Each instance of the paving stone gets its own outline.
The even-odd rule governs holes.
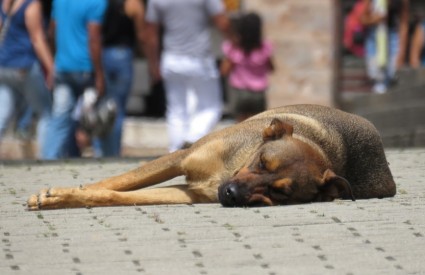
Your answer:
[[[31,194],[49,186],[72,186],[94,181],[126,171],[139,165],[141,161],[137,159],[128,160],[8,163],[0,165],[0,274],[220,274],[421,274],[425,272],[423,257],[425,248],[425,148],[413,149],[388,149],[386,153],[398,188],[397,195],[393,198],[335,202],[264,208],[223,208],[217,204],[198,205],[113,207],[85,209],[71,209],[31,212],[25,210],[25,201]],[[183,183],[184,179],[179,177],[162,185]]]

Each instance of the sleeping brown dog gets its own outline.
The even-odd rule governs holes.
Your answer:
[[[129,172],[91,184],[73,188],[54,188],[43,190],[28,199],[28,208],[32,210],[83,207],[131,205],[210,203],[220,202],[225,206],[268,206],[331,201],[335,199],[355,199],[380,198],[394,196],[396,192],[395,184],[386,160],[382,143],[378,132],[370,122],[358,116],[327,107],[312,105],[294,105],[269,110],[238,124],[210,134],[201,139],[189,148],[165,155]],[[156,188],[145,188],[181,175],[185,175],[187,184]]]

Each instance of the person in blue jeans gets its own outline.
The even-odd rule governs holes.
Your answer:
[[[386,93],[390,85],[395,79],[396,71],[403,65],[405,57],[407,42],[408,23],[409,11],[409,0],[388,0],[387,5],[382,11],[377,3],[377,0],[363,0],[365,4],[364,12],[361,18],[361,22],[367,27],[365,46],[367,69],[369,77],[374,81],[374,85],[372,89],[374,93],[381,94]],[[387,31],[387,60],[385,66],[381,67],[378,64],[377,30],[380,25],[385,27]]]
[[[133,77],[133,63],[134,51],[136,44],[140,46],[140,50],[143,51],[144,27],[144,9],[143,2],[138,0],[109,0],[102,29],[103,48],[102,53],[102,58],[106,84],[106,96],[115,100],[117,107],[117,114],[113,129],[106,137],[93,138],[94,152],[96,157],[107,157],[120,156],[123,124],[125,116],[125,110],[128,96],[131,89]]]
[[[24,106],[30,105],[33,109],[40,117],[37,134],[39,140],[44,139],[44,131],[40,129],[45,126],[49,117],[49,102],[44,100],[48,95],[45,87],[52,88],[54,71],[53,59],[46,41],[43,27],[42,14],[42,7],[40,1],[32,0],[17,1],[5,0],[0,2],[0,24],[2,27],[2,32],[0,44],[0,140],[3,135],[9,123],[17,111],[21,111]],[[39,85],[34,85],[33,78],[34,74],[38,76],[38,83],[44,88],[38,89]],[[45,72],[42,78],[40,75],[40,64]],[[37,62],[37,57],[40,63]]]
[[[49,145],[42,152],[44,159],[55,159],[68,157],[69,147],[75,138],[76,123],[72,118],[72,112],[77,103],[78,98],[87,87],[95,87],[100,96],[104,93],[104,77],[101,56],[101,28],[106,7],[106,1],[100,0],[71,1],[66,0],[53,0],[50,27],[50,33],[54,37],[56,49],[55,62],[55,68],[56,74],[53,95],[52,115],[46,141]]]

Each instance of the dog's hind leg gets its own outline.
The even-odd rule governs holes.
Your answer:
[[[137,168],[123,174],[105,179],[95,183],[83,186],[84,188],[91,189],[105,189],[117,191],[128,191],[135,190],[146,187],[171,179],[184,173],[181,167],[181,163],[188,153],[186,150],[180,150],[151,161]]]
[[[168,187],[147,189],[124,192],[102,189],[70,188],[55,188],[47,190],[43,190],[37,195],[32,195],[28,201],[28,210],[56,209],[65,208],[91,207],[108,206],[150,205],[157,204],[187,204],[200,203],[217,202],[217,198],[209,198],[199,195],[195,192],[189,189],[187,185],[177,185]]]

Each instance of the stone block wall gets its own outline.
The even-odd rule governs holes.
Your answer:
[[[273,42],[275,49],[274,58],[276,69],[271,78],[271,85],[268,95],[268,107],[271,108],[283,105],[303,103],[310,103],[334,106],[333,91],[335,75],[334,71],[336,46],[335,39],[335,5],[334,0],[244,0],[244,11],[256,11],[264,18],[265,36]]]

